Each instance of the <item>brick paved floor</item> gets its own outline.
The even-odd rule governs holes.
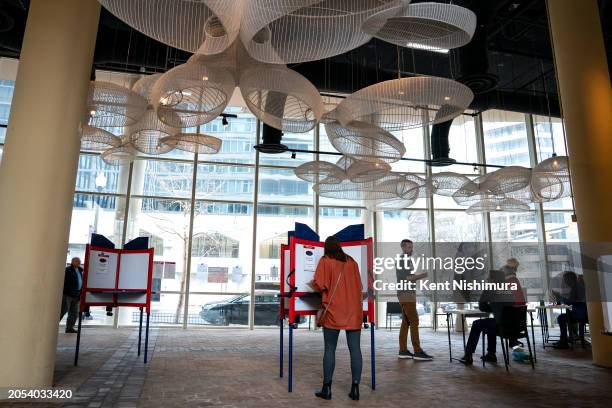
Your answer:
[[[136,356],[136,331],[128,329],[87,328],[84,333],[79,368],[72,367],[75,335],[59,334],[56,373],[56,386],[76,389],[75,397],[63,406],[84,407],[287,407],[291,408],[319,406],[342,407],[355,405],[347,396],[350,380],[348,353],[343,335],[339,343],[333,389],[334,399],[330,402],[315,399],[312,393],[321,383],[322,337],[321,331],[295,330],[294,393],[287,393],[286,380],[278,378],[278,330],[267,329],[251,331],[240,329],[153,329],[151,339],[151,361],[147,367]],[[369,332],[363,332],[362,341],[364,368],[360,405],[380,407],[473,407],[477,406],[514,407],[596,407],[609,406],[609,394],[612,383],[612,370],[595,367],[590,363],[590,351],[579,348],[572,351],[543,350],[538,344],[538,363],[534,372],[529,365],[513,363],[508,374],[502,364],[482,366],[464,367],[457,362],[449,363],[446,331],[421,330],[422,346],[436,358],[432,363],[396,359],[398,331],[377,330],[377,391],[370,391],[370,367]],[[453,352],[459,355],[462,348],[460,335],[456,333],[453,337]],[[55,404],[6,404],[6,406],[59,406]]]

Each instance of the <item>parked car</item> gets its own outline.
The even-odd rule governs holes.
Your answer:
[[[250,295],[244,294],[220,300],[207,303],[201,306],[200,316],[207,324],[222,325],[228,325],[232,324],[247,325],[249,313]],[[255,296],[255,325],[279,325],[279,304],[278,291],[260,291]]]

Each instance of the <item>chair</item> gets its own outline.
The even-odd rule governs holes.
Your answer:
[[[398,302],[388,302],[387,304],[386,315],[386,321],[387,327],[390,331],[392,328],[392,316],[395,315],[402,315],[402,308],[400,303]]]
[[[526,339],[528,347],[532,369],[535,369],[534,359],[532,352],[527,323],[527,306],[505,306],[502,311],[501,322],[497,328],[497,335],[500,339],[506,370],[508,371],[510,355],[509,339],[513,338],[518,339]]]

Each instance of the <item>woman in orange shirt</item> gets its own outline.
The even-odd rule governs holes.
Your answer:
[[[323,362],[324,378],[322,390],[315,393],[316,396],[327,400],[331,399],[331,385],[335,362],[335,353],[340,330],[345,330],[351,361],[352,385],[349,397],[354,400],[359,400],[359,385],[362,368],[362,356],[360,346],[360,339],[362,319],[362,283],[357,263],[349,256],[344,253],[340,244],[336,237],[331,236],[326,239],[324,249],[324,255],[319,262],[311,286],[322,294],[322,301],[323,311],[318,323],[323,327],[325,349]]]

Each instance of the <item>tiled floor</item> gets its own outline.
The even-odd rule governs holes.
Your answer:
[[[473,407],[477,406],[514,407],[596,407],[609,406],[610,387],[612,383],[612,370],[595,367],[590,362],[590,352],[581,348],[571,351],[544,350],[538,345],[538,363],[534,372],[527,364],[513,363],[508,374],[502,364],[482,366],[478,364],[467,368],[456,362],[449,363],[446,331],[421,330],[422,346],[436,358],[433,362],[397,361],[397,331],[377,330],[377,390],[372,392],[368,387],[371,381],[369,332],[363,332],[362,343],[364,370],[360,403],[349,401],[347,395],[350,379],[346,342],[341,338],[338,349],[332,401],[316,400],[312,393],[321,383],[322,336],[321,331],[295,330],[294,391],[288,394],[286,378],[279,378],[279,343],[277,330],[209,329],[194,330],[166,329],[153,329],[151,339],[151,360],[147,367],[136,356],[136,331],[128,329],[87,328],[84,332],[79,367],[72,367],[75,335],[59,334],[56,386],[76,389],[75,397],[63,406],[96,407],[288,407],[293,408],[319,406],[341,407],[359,404],[377,407]],[[461,337],[456,333],[453,337],[454,352],[459,355],[461,351]],[[6,406],[59,406],[55,404],[21,403]]]

